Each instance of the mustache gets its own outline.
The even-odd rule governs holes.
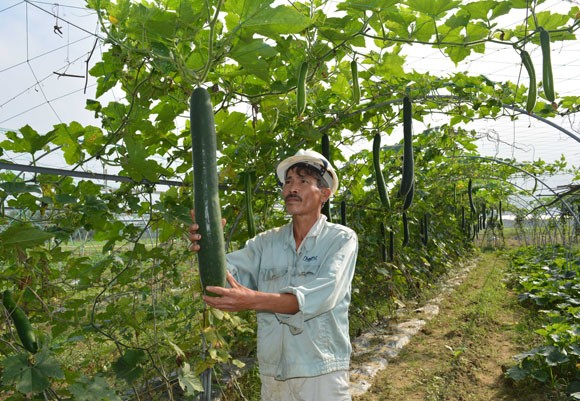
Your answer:
[[[296,199],[300,201],[302,201],[302,198],[299,196],[295,194],[290,194],[288,195],[284,198],[286,202],[287,201],[290,199]]]

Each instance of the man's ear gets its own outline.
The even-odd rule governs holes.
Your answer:
[[[330,188],[323,187],[322,189],[321,187],[321,193],[322,191],[323,199],[322,197],[323,204],[327,202],[330,197],[331,193],[331,192]]]

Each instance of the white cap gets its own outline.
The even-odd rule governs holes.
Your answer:
[[[278,164],[276,171],[277,176],[280,182],[285,182],[286,174],[289,168],[298,163],[303,163],[314,167],[322,173],[322,177],[328,185],[331,191],[332,196],[338,188],[338,178],[332,166],[326,158],[317,152],[310,150],[299,150],[295,155],[285,159]]]

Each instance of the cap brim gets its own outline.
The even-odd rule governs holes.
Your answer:
[[[279,181],[282,183],[285,181],[287,170],[294,165],[300,163],[304,163],[312,166],[320,171],[322,166],[321,160],[315,157],[304,155],[295,155],[285,159],[281,162],[279,164],[276,169],[276,173]],[[333,195],[336,190],[338,186],[338,177],[334,174],[331,173],[331,170],[328,170],[324,173],[323,178],[329,186]]]

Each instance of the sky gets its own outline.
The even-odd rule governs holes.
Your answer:
[[[86,74],[86,70],[98,62],[103,51],[96,15],[83,7],[84,0],[59,0],[58,5],[47,1],[2,0],[0,7],[0,76],[0,133],[17,129],[27,124],[41,133],[47,132],[56,124],[74,121],[101,126],[89,111],[84,110],[86,100],[95,97],[96,80]],[[473,125],[484,139],[479,141],[480,153],[487,156],[510,157],[520,160],[542,160],[552,162],[564,155],[570,164],[580,166],[580,143],[552,127],[533,118],[521,116],[515,121],[507,118],[497,121],[484,121]],[[493,80],[527,83],[526,72],[522,71],[520,57],[513,49],[494,47],[489,44],[485,54],[475,54],[456,66],[436,49],[425,46],[414,46],[407,56],[406,68],[446,77],[451,71],[463,71],[473,74],[483,74]],[[552,48],[552,59],[556,90],[560,96],[580,94],[580,40],[560,43]],[[580,136],[580,120],[556,117],[553,121]],[[579,5],[580,1],[549,0],[537,9],[555,11],[570,4]],[[539,48],[532,46],[528,49],[536,66],[536,72],[540,74],[541,56]],[[431,116],[430,124],[435,125],[445,123],[444,117]],[[510,27],[521,21],[511,20],[502,21],[503,27]],[[385,145],[399,141],[401,137],[396,134],[389,138]],[[52,160],[50,164],[54,167],[64,168],[66,163]],[[420,132],[424,127],[415,122],[415,132]],[[16,163],[27,163],[16,158],[11,160]],[[569,182],[569,177],[562,177],[562,183]]]
[[[84,1],[78,0],[59,0],[59,5],[47,2],[28,2],[17,0],[3,0],[0,9],[0,82],[3,89],[0,95],[0,129],[12,130],[29,123],[33,128],[43,132],[51,128],[54,124],[82,119],[86,121],[91,120],[91,113],[83,110],[87,98],[94,97],[95,81],[89,77],[88,83],[85,79],[87,62],[90,67],[99,60],[101,49],[99,42],[89,61],[89,55],[93,48],[98,31],[96,15],[83,7]],[[70,77],[57,75],[56,73],[72,75]]]

